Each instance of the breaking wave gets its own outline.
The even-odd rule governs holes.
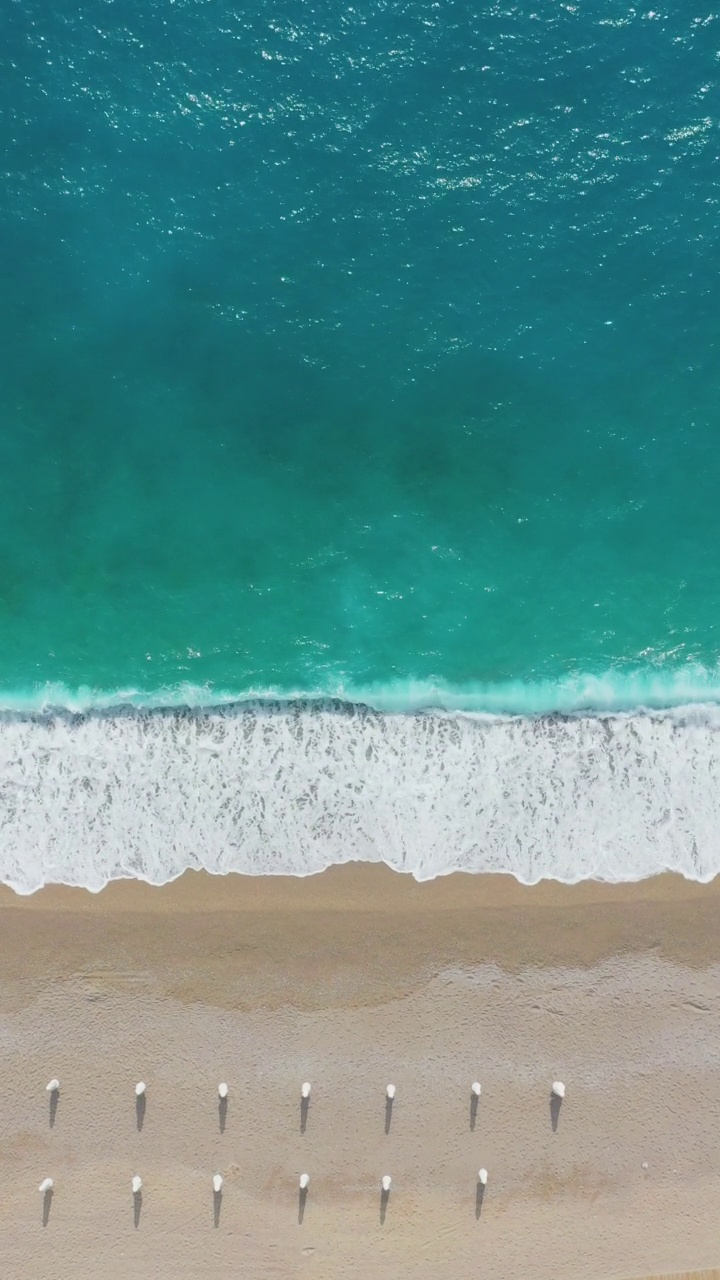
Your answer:
[[[132,706],[127,694],[89,701],[46,690],[31,709],[27,699],[8,700],[0,722],[0,880],[27,894],[51,881],[96,889],[113,879],[133,876],[159,885],[194,867],[224,873],[307,875],[350,860],[381,861],[422,881],[457,870],[510,873],[526,884],[548,877],[569,883],[588,878],[627,882],[670,869],[702,882],[720,871],[720,708],[712,701],[659,709],[523,714],[427,707],[395,710],[331,699],[248,700],[203,706],[197,690],[190,705]],[[188,690],[174,694],[178,704],[191,698]]]

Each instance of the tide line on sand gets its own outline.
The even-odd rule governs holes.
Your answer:
[[[715,1268],[692,1271],[688,1271],[668,1273],[656,1273],[647,1275],[640,1277],[628,1277],[627,1280],[720,1280],[720,1268]]]

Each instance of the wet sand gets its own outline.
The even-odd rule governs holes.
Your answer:
[[[380,866],[348,865],[305,880],[208,876],[194,872],[162,890],[134,882],[114,883],[97,896],[52,886],[27,899],[0,891],[0,993],[3,1090],[0,1094],[0,1227],[4,1274],[31,1279],[110,1277],[360,1277],[598,1280],[712,1268],[720,1259],[720,883],[700,887],[669,875],[635,885],[523,886],[503,877],[452,876],[421,886]],[[549,1093],[554,1078],[567,1083],[567,1097],[554,1116]],[[147,1082],[146,1114],[137,1117],[134,1084]],[[54,1115],[44,1085],[55,1075],[62,1083]],[[299,1095],[303,1079],[312,1081],[311,1103],[303,1120]],[[306,1170],[312,1179],[304,1207],[299,1202],[298,1177]],[[47,1204],[36,1188],[46,1175],[56,1184]],[[220,1112],[217,1084],[230,1085],[226,1115]],[[143,1177],[142,1201],[132,1202],[131,1176]],[[387,1115],[385,1087],[398,1087],[391,1115]],[[386,1204],[381,1201],[380,1178],[394,1178]],[[213,1198],[212,1174],[224,1177],[222,1197]],[[478,1192],[477,1170],[490,1172],[484,1196]],[[469,1085],[483,1083],[475,1115]]]

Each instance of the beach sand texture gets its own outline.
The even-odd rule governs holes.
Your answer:
[[[639,1280],[720,1280],[720,1270],[716,1269],[703,1269],[699,1271],[687,1272],[678,1272],[661,1276],[650,1276],[639,1278]]]
[[[711,1268],[720,1262],[720,889],[666,876],[632,885],[522,886],[509,878],[454,875],[422,885],[379,866],[347,865],[304,880],[208,876],[194,871],[160,890],[135,882],[116,882],[98,895],[52,886],[29,898],[0,893],[0,999],[2,1006],[0,1122],[0,1227],[4,1275],[28,1280],[101,1277],[367,1277],[608,1280]],[[554,1116],[549,1089],[556,1078],[567,1084],[566,1098]],[[147,1082],[144,1117],[136,1109],[135,1083]],[[305,1079],[313,1086],[303,1125],[300,1091]],[[55,1181],[48,1201],[37,1190],[47,1175]],[[298,1184],[301,1172],[311,1176],[303,1206]],[[230,1086],[226,1112],[217,1092],[221,1080]],[[483,1085],[475,1113],[470,1096],[475,1079]],[[44,1089],[53,1076],[61,1081],[55,1101]],[[132,1198],[131,1178],[143,1177],[141,1198]],[[393,1177],[389,1197],[381,1198],[382,1175]],[[397,1087],[390,1115],[385,1094],[390,1081]],[[222,1196],[213,1195],[213,1174],[223,1175]],[[483,1195],[477,1187],[480,1167],[489,1171]]]

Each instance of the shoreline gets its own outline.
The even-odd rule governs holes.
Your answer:
[[[162,886],[131,878],[113,880],[97,893],[78,886],[48,884],[27,896],[0,884],[0,907],[6,928],[40,915],[46,929],[71,914],[95,942],[99,923],[152,917],[168,928],[174,917],[183,920],[183,929],[195,930],[193,920],[213,929],[217,952],[230,942],[240,919],[245,930],[262,937],[265,958],[283,944],[286,917],[299,922],[313,916],[315,930],[345,949],[347,929],[367,928],[386,941],[399,922],[415,932],[411,965],[418,965],[420,956],[456,958],[461,952],[482,963],[494,962],[511,973],[531,964],[573,966],[591,964],[626,951],[651,950],[670,959],[690,965],[706,963],[720,918],[720,875],[704,884],[667,871],[644,880],[614,884],[594,879],[568,884],[547,879],[527,886],[508,873],[454,872],[425,882],[380,863],[350,862],[304,876],[220,874],[190,869]],[[436,932],[423,938],[419,920],[436,922]],[[184,937],[175,937],[172,946],[180,952],[186,945]],[[301,948],[306,937],[301,924],[295,943]]]
[[[98,894],[51,885],[26,898],[0,889],[0,998],[2,1013],[0,1215],[8,1272],[35,1280],[50,1274],[74,1277],[226,1277],[237,1266],[255,1276],[377,1277],[426,1280],[475,1274],[479,1255],[488,1280],[529,1274],[541,1280],[613,1280],[718,1266],[714,1210],[720,1191],[720,943],[720,879],[703,886],[668,875],[630,885],[519,885],[512,877],[455,875],[422,884],[377,865],[350,864],[303,879],[188,874],[160,889],[135,881],[117,881]],[[568,1084],[556,1132],[551,1125],[549,1086],[558,1077]],[[47,1175],[56,1180],[50,1216],[43,1228],[37,1185]],[[314,1084],[305,1134],[300,1132],[299,1087],[305,1078]],[[136,1129],[134,1083],[147,1082],[147,1112],[141,1132]],[[52,1129],[44,1085],[54,1075],[62,1082]],[[384,1223],[380,1221],[379,1178],[388,1171],[394,1179]],[[134,1227],[130,1178],[143,1176],[142,1216]],[[298,1176],[306,1170],[312,1179],[302,1222],[298,1221]],[[215,1227],[211,1176],[224,1176],[221,1218]],[[398,1085],[390,1129],[384,1133],[385,1085]],[[226,1126],[220,1132],[217,1084],[230,1085]],[[469,1087],[481,1079],[482,1099],[472,1128]],[[482,1164],[490,1174],[478,1215],[477,1170]]]

